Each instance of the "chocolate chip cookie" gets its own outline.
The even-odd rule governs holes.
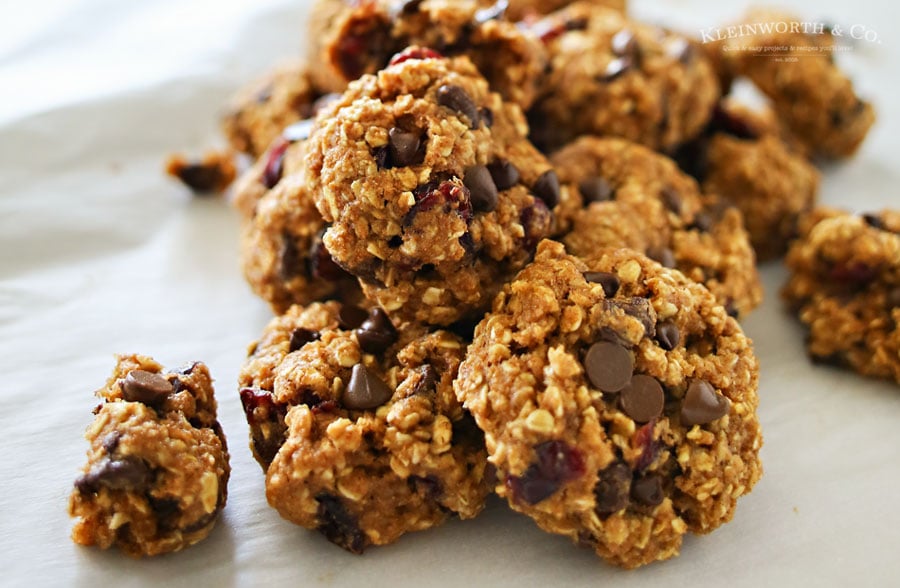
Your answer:
[[[467,57],[446,59],[426,48],[411,48],[396,56],[386,69],[352,83],[342,97],[321,111],[307,145],[308,189],[327,224],[323,242],[337,264],[360,280],[364,293],[394,317],[442,326],[483,312],[502,282],[529,261],[538,241],[549,234],[552,218],[550,210],[560,198],[558,181],[549,163],[526,139],[527,127],[520,109],[490,90]]]
[[[275,313],[281,313],[294,304],[306,304],[326,297],[358,302],[362,295],[356,280],[336,264],[321,241],[327,225],[315,206],[305,175],[305,139],[313,122],[304,120],[289,126],[276,138],[271,146],[239,180],[235,189],[234,204],[242,216],[240,250],[240,263],[246,280],[254,292],[270,304]]]
[[[900,213],[892,210],[860,215],[823,207],[816,209],[801,220],[798,240],[793,243],[786,257],[790,277],[782,293],[789,307],[808,329],[807,349],[812,361],[845,367],[867,376],[891,379],[900,382],[900,285]]]
[[[71,538],[80,545],[96,545],[104,549],[115,545],[132,557],[150,556],[179,550],[202,540],[210,533],[225,503],[230,469],[226,441],[216,417],[216,403],[211,379],[206,365],[196,362],[168,373],[150,357],[139,355],[122,355],[106,385],[96,393],[104,401],[94,411],[96,417],[84,435],[91,445],[83,473],[76,481],[69,502],[69,514],[77,519]]]
[[[429,332],[413,325],[394,325],[380,307],[367,311],[332,301],[303,307],[296,306],[270,322],[259,341],[253,345],[239,378],[241,399],[250,428],[252,452],[266,472],[267,500],[283,517],[299,525],[320,531],[328,540],[349,551],[360,554],[367,546],[392,543],[405,533],[434,527],[452,516],[472,518],[482,510],[489,487],[483,437],[456,399],[451,385],[466,350],[462,340],[445,331]]]
[[[497,468],[497,491],[516,510],[531,516],[543,530],[567,536],[614,564],[630,568],[677,555],[684,533],[708,533],[733,517],[737,498],[749,492],[762,473],[758,454],[762,440],[756,413],[758,366],[751,344],[735,321],[705,288],[629,249],[607,249],[586,261],[567,255],[561,243],[543,241],[534,261],[498,294],[491,311],[479,325],[455,384],[456,393],[484,432],[490,462]]]
[[[704,196],[693,179],[681,171],[672,160],[645,147],[622,139],[584,136],[556,153],[551,158],[563,188],[561,201],[556,209],[557,235],[572,254],[587,257],[603,247],[629,247],[654,259],[666,267],[677,268],[690,278],[705,285],[734,316],[745,316],[762,301],[762,292],[753,252],[739,210],[725,206],[715,195]]]
[[[540,42],[529,32],[504,19],[506,0],[500,0],[495,4],[470,0],[373,0],[365,2],[348,2],[344,0],[319,0],[312,10],[308,53],[314,61],[313,78],[318,87],[336,92],[343,91],[347,84],[365,74],[372,74],[386,67],[393,55],[412,45],[429,47],[449,56],[467,55],[488,80],[492,89],[526,109],[533,101],[547,60]]]
[[[529,114],[533,141],[545,151],[556,149],[582,134],[609,135],[625,138],[658,149],[669,149],[695,136],[705,125],[719,96],[718,82],[708,59],[686,38],[660,28],[627,20],[620,12],[589,2],[580,2],[566,7],[536,22],[530,27],[543,41],[547,49],[550,65],[541,87],[542,91]]]
[[[675,157],[682,167],[700,181],[704,192],[718,195],[741,211],[758,261],[766,261],[783,255],[791,238],[795,236],[798,217],[811,209],[816,201],[820,175],[796,143],[787,138],[771,111],[756,112],[730,100],[719,104],[710,123],[700,137],[681,147]]]
[[[234,149],[248,154],[255,158],[261,156],[289,125],[313,117],[324,104],[333,99],[335,95],[320,91],[312,84],[310,69],[304,61],[292,61],[281,64],[240,90],[231,101],[221,121],[222,131]]]
[[[857,96],[851,81],[837,65],[835,59],[835,37],[828,31],[816,32],[799,26],[804,20],[790,14],[766,9],[757,9],[748,13],[740,22],[745,25],[758,25],[762,23],[786,23],[779,33],[775,27],[756,26],[756,35],[743,26],[742,35],[708,44],[707,51],[719,51],[723,57],[719,61],[725,77],[745,76],[770,98],[780,120],[811,154],[829,158],[847,157],[856,152],[876,117],[871,104]]]

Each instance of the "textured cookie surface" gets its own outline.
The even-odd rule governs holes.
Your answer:
[[[267,501],[287,520],[322,533],[330,541],[356,554],[371,546],[394,542],[404,533],[434,527],[452,516],[469,519],[481,511],[488,491],[483,437],[453,394],[452,384],[465,351],[462,340],[445,331],[428,332],[412,325],[396,329],[381,309],[370,311],[331,302],[292,308],[272,321],[252,350],[240,375],[241,398],[250,428],[252,452],[266,471]]]
[[[618,566],[633,567],[677,555],[684,533],[707,533],[732,518],[738,497],[750,491],[762,472],[758,454],[762,439],[756,415],[758,366],[751,344],[738,325],[703,287],[628,249],[605,250],[586,263],[565,254],[562,244],[543,241],[535,260],[498,294],[491,313],[479,324],[454,389],[484,432],[490,461],[498,470],[497,492],[515,509],[532,517],[543,530],[564,535]]]
[[[847,367],[864,375],[900,381],[900,286],[900,213],[888,210],[875,214],[857,215],[825,207],[816,209],[801,220],[799,237],[793,244],[786,257],[790,277],[782,293],[789,306],[808,329],[807,348],[813,361]]]
[[[707,121],[719,96],[719,86],[713,70],[706,57],[685,38],[662,29],[628,20],[618,11],[587,2],[573,4],[552,14],[532,25],[532,30],[543,40],[548,52],[550,64],[542,86],[542,92],[529,114],[533,139],[543,149],[552,151],[582,134],[609,135],[625,138],[658,149],[670,149],[700,132]]]
[[[696,182],[680,170],[672,160],[645,147],[622,139],[584,136],[556,153],[551,157],[562,186],[560,203],[555,210],[558,236],[573,254],[586,257],[603,247],[629,247],[658,261],[665,266],[676,268],[692,279],[703,284],[736,316],[744,316],[761,302],[762,290],[755,264],[755,257],[739,210],[727,207],[715,195],[702,195]]]
[[[87,462],[70,498],[69,513],[77,519],[71,538],[81,545],[96,545],[104,549],[116,545],[132,557],[149,556],[180,550],[203,539],[208,535],[225,503],[230,469],[225,438],[216,419],[216,403],[210,375],[204,363],[194,362],[177,371],[167,372],[148,356],[122,355],[106,385],[96,393],[104,402],[95,409],[96,417],[84,435],[90,443]]]
[[[539,239],[549,234],[552,216],[549,210],[559,200],[559,185],[549,163],[526,139],[527,128],[520,109],[492,92],[467,58],[443,59],[426,49],[413,48],[397,56],[387,69],[353,82],[343,96],[320,113],[307,146],[310,191],[328,227],[322,240],[338,265],[360,279],[365,294],[398,319],[444,325],[485,310],[502,281],[528,262]]]

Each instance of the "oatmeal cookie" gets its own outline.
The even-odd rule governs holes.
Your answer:
[[[790,277],[782,293],[789,307],[808,329],[807,349],[812,361],[845,367],[867,376],[891,379],[900,382],[900,296],[900,212],[888,210],[875,214],[857,215],[835,209],[821,207],[816,209],[801,220],[798,239],[792,245],[786,257]]]
[[[702,195],[696,182],[678,169],[672,160],[645,147],[622,139],[584,136],[554,154],[551,159],[563,187],[561,201],[555,210],[557,221],[557,234],[572,254],[588,257],[603,247],[629,247],[649,256],[667,267],[677,268],[690,278],[705,285],[734,316],[745,316],[762,301],[762,289],[755,263],[755,258],[739,210],[724,206],[717,197]]]
[[[658,150],[671,148],[695,136],[706,124],[719,97],[719,87],[713,70],[705,56],[686,38],[660,28],[629,21],[618,11],[580,1],[547,16],[530,27],[546,45],[550,63],[539,97],[529,114],[533,141],[544,150],[556,149],[582,134],[609,135],[625,138]]]
[[[221,128],[233,148],[256,158],[262,155],[289,125],[312,117],[336,95],[318,91],[310,80],[310,69],[302,60],[282,63],[259,79],[255,80],[239,91],[232,100],[221,120]]]
[[[631,250],[609,249],[586,261],[567,255],[561,243],[542,241],[535,259],[495,299],[493,309],[479,325],[455,384],[456,393],[484,432],[490,462],[497,468],[497,491],[516,510],[531,516],[543,530],[569,537],[614,564],[630,568],[677,555],[684,533],[708,533],[733,517],[737,499],[750,491],[762,473],[758,454],[762,440],[756,413],[758,366],[750,341],[705,288]]]
[[[451,385],[466,350],[461,340],[446,331],[428,332],[412,325],[397,329],[381,309],[365,310],[331,301],[294,308],[272,320],[257,343],[253,344],[239,378],[240,394],[250,428],[252,452],[266,472],[266,490],[269,503],[287,520],[322,533],[330,541],[356,554],[371,546],[395,542],[403,533],[434,527],[453,515],[467,520],[480,512],[489,489],[483,437],[456,399]]]
[[[717,108],[711,121],[701,136],[680,148],[674,156],[681,166],[699,181],[704,192],[718,195],[741,211],[758,261],[766,261],[783,255],[791,238],[795,235],[797,219],[815,205],[820,177],[819,172],[807,159],[797,144],[787,139],[771,111],[756,112],[733,101],[723,101]]]
[[[444,59],[427,49],[412,48],[396,56],[389,68],[352,83],[343,96],[320,113],[307,146],[308,188],[327,224],[323,242],[337,264],[360,279],[365,294],[396,318],[443,326],[484,311],[504,280],[528,262],[539,240],[550,233],[553,207],[559,199],[559,183],[548,161],[526,140],[527,127],[520,109],[492,92],[467,57]]]
[[[507,8],[505,14],[506,18],[514,22],[545,15],[569,5],[573,3],[573,0],[500,0],[507,2]],[[592,3],[612,9],[624,14],[626,11],[626,0],[585,0]]]
[[[211,378],[205,365],[196,361],[176,371],[164,372],[162,366],[149,357],[140,355],[120,355],[111,377],[97,394],[104,402],[94,410],[96,417],[84,435],[91,445],[83,473],[76,481],[69,502],[69,514],[77,519],[71,538],[80,545],[96,545],[104,549],[115,545],[132,557],[150,556],[179,550],[202,540],[210,533],[225,503],[230,469],[226,441],[216,417],[216,404]]]
[[[750,11],[741,23],[744,35],[712,43],[707,51],[720,51],[723,56],[721,68],[749,79],[770,99],[780,120],[812,154],[828,158],[848,157],[856,152],[875,120],[873,106],[857,96],[851,81],[834,61],[835,38],[827,30],[820,33],[802,30],[803,21],[793,15],[764,9]],[[763,32],[759,24],[784,23],[788,28],[786,32]]]
[[[365,74],[371,74],[385,68],[393,55],[413,45],[429,47],[449,56],[467,55],[489,82],[492,90],[499,92],[506,99],[526,108],[533,102],[546,62],[546,56],[540,42],[529,32],[502,18],[507,5],[504,0],[490,6],[476,0],[368,0],[364,2],[348,2],[344,0],[319,0],[310,17],[309,54],[317,65],[311,72],[318,87],[336,92],[343,91],[347,84]]]
[[[241,215],[240,263],[246,280],[253,291],[268,303],[276,314],[284,312],[293,304],[304,304],[328,298],[359,302],[362,294],[356,280],[336,264],[321,240],[327,225],[316,208],[308,187],[304,169],[306,152],[305,139],[313,121],[300,121],[288,127],[259,159],[241,178],[235,188],[234,204]]]

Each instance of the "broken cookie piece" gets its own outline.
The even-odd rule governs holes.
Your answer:
[[[208,535],[225,503],[230,466],[225,437],[216,418],[216,403],[209,371],[203,363],[193,362],[178,370],[167,372],[150,357],[139,355],[120,355],[111,377],[97,395],[105,401],[95,409],[96,417],[84,435],[91,445],[82,475],[76,480],[69,502],[69,514],[78,519],[72,532],[72,540],[81,545],[95,545],[105,549],[115,545],[129,555],[136,557],[157,555],[182,549],[200,541]]]

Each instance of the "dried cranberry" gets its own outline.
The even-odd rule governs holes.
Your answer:
[[[721,105],[717,104],[713,111],[712,119],[710,125],[712,132],[718,132],[725,133],[740,139],[751,140],[759,139],[758,133],[748,121],[736,114],[725,109]]]
[[[251,429],[251,447],[260,462],[268,465],[274,458],[284,441],[286,428],[284,421],[286,408],[274,400],[271,392],[252,387],[247,387],[240,390],[240,396],[246,419]]]
[[[635,471],[640,472],[646,469],[655,459],[659,449],[658,444],[653,437],[653,432],[655,424],[655,418],[637,429],[632,439],[632,445],[636,448],[640,449],[641,453],[635,465]]]
[[[565,483],[575,479],[584,474],[585,469],[583,457],[578,450],[561,441],[549,441],[537,445],[534,449],[537,461],[528,467],[521,477],[511,476],[507,477],[507,484],[516,499],[532,505],[542,501],[552,495]]]
[[[840,263],[834,264],[829,272],[829,278],[834,281],[844,284],[855,286],[861,286],[866,284],[876,277],[877,273],[875,269],[862,262],[851,262],[847,263]]]
[[[399,53],[395,54],[390,60],[388,65],[391,66],[399,64],[412,59],[422,60],[427,59],[440,59],[444,57],[438,52],[430,48],[413,46],[405,49]]]
[[[330,282],[335,282],[349,276],[334,260],[322,241],[325,229],[323,229],[313,241],[309,254],[309,275],[315,279],[321,279]]]
[[[269,150],[262,177],[264,185],[268,189],[272,189],[280,180],[283,174],[283,164],[285,154],[290,142],[280,137],[273,147]]]
[[[427,211],[439,206],[456,204],[457,214],[468,224],[472,218],[472,210],[469,191],[464,185],[456,184],[448,180],[437,182],[431,182],[417,187],[413,192],[416,202],[406,216],[403,223],[407,226],[412,224],[416,215],[421,212]]]

